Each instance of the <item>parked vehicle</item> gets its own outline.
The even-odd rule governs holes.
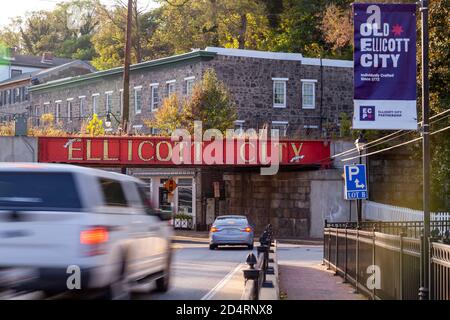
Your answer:
[[[0,277],[8,279],[8,273],[12,281],[8,281],[8,287],[16,290],[42,291],[50,295],[73,289],[73,293],[100,292],[113,299],[126,298],[129,292],[147,290],[151,287],[150,283],[155,281],[157,290],[164,291],[169,289],[171,256],[172,229],[169,223],[171,216],[156,212],[151,209],[144,189],[145,185],[139,180],[129,176],[92,169],[65,165],[29,164],[0,164]],[[72,288],[69,282],[76,285],[75,275],[79,268],[81,288]]]
[[[253,250],[254,244],[254,231],[248,220],[245,216],[235,215],[230,215],[228,216],[221,216],[217,218],[211,228],[210,233],[210,250],[214,250],[220,245],[243,245],[248,246],[249,249]]]

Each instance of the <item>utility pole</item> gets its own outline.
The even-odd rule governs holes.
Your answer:
[[[421,256],[421,287],[419,290],[419,300],[429,300],[429,248],[430,226],[430,170],[429,115],[429,70],[428,63],[429,43],[428,20],[428,0],[421,0],[421,5],[420,9],[421,15],[422,47],[422,114],[423,120],[422,124],[423,154],[423,200],[424,222]]]
[[[132,28],[133,6],[133,0],[128,0],[127,26],[126,31],[125,59],[124,63],[123,84],[123,106],[122,125],[122,129],[124,134],[128,134],[129,129],[128,131],[130,112],[130,71],[131,57],[132,35]]]

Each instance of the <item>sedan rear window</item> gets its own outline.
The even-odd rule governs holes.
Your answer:
[[[221,219],[217,219],[215,225],[237,225],[239,226],[248,225],[248,220],[245,218],[219,218]]]
[[[44,210],[48,211],[65,210],[76,210],[81,209],[81,202],[78,194],[73,175],[69,173],[64,173],[44,172],[40,173],[30,172],[0,172],[0,210],[18,210],[22,209],[31,210]]]

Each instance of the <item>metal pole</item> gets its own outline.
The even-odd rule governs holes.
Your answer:
[[[359,226],[362,220],[362,201],[361,199],[357,199],[357,222],[358,226]],[[361,166],[362,162],[362,151],[360,150],[358,150],[359,156],[359,163]]]
[[[429,296],[429,255],[430,217],[430,155],[429,132],[429,80],[428,74],[429,70],[428,65],[429,40],[428,27],[428,0],[421,0],[421,8],[420,6],[421,16],[422,44],[422,95],[423,139],[423,204],[424,218],[423,241],[423,245],[421,253],[422,256],[421,273],[422,282],[419,291],[419,296],[420,300],[428,300]]]
[[[122,125],[122,129],[125,134],[129,133],[128,132],[128,126],[130,111],[130,71],[131,57],[132,35],[132,20],[133,0],[128,0],[127,26],[126,33],[125,58],[124,64],[123,83],[123,104]]]

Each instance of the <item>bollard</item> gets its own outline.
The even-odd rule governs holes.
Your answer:
[[[248,280],[252,280],[254,281],[253,294],[253,300],[258,300],[259,298],[259,283],[260,271],[259,269],[255,269],[255,265],[257,264],[257,259],[253,253],[250,253],[247,258],[246,262],[249,266],[249,268],[245,270],[243,270],[245,281],[246,284]]]
[[[266,282],[266,274],[268,269],[269,257],[269,247],[265,245],[261,246],[258,246],[257,248],[258,256],[261,252],[263,255],[262,271],[263,273],[263,282]]]

